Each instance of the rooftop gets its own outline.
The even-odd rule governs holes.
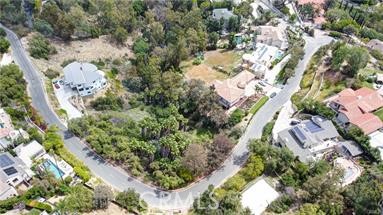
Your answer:
[[[218,95],[227,101],[231,103],[236,101],[241,98],[244,94],[244,89],[248,83],[249,82],[255,78],[254,74],[246,70],[244,70],[232,78],[221,81],[216,80],[213,84]]]
[[[26,172],[25,168],[26,170],[25,164],[19,159],[12,156],[9,152],[5,152],[0,154],[0,180],[3,182],[7,182],[7,180],[17,176],[26,176],[30,175]]]
[[[301,123],[290,128],[285,129],[278,133],[279,138],[294,154],[294,155],[298,156],[301,161],[305,162],[310,160],[312,156],[312,150],[317,147],[329,140],[330,140],[339,136],[339,134],[336,129],[332,122],[319,116],[313,116],[310,120],[306,120],[301,122]],[[328,143],[329,146],[332,145]],[[322,149],[326,148],[320,147]]]
[[[74,85],[85,84],[89,84],[96,80],[101,78],[103,77],[98,70],[96,66],[90,63],[85,63],[74,61],[63,68],[65,80],[67,83],[71,83]]]
[[[14,149],[14,150],[19,158],[29,167],[33,166],[32,165],[32,160],[37,157],[45,153],[45,151],[42,145],[36,141],[35,140],[27,144],[21,144]]]
[[[213,18],[219,20],[222,18],[226,20],[228,20],[230,17],[235,16],[232,11],[230,11],[226,8],[220,8],[218,9],[214,9],[213,12]]]
[[[364,131],[365,134],[370,134],[378,129],[383,127],[383,122],[376,116],[370,113],[376,110],[383,106],[383,97],[376,91],[366,87],[355,90],[349,88],[345,89],[339,93],[331,101],[342,106],[338,111],[346,115],[350,122],[351,123],[357,126]]]

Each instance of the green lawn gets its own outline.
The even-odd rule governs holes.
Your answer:
[[[380,118],[382,121],[383,119],[383,108],[380,109],[374,112],[374,114]]]
[[[249,112],[253,114],[253,115],[266,103],[269,99],[269,97],[268,96],[264,96],[258,100],[257,103],[254,104],[251,108]]]

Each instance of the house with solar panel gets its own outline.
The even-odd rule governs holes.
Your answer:
[[[66,85],[70,86],[73,90],[77,91],[80,96],[86,96],[91,95],[95,93],[106,86],[107,82],[105,78],[105,73],[100,70],[93,64],[89,63],[84,63],[75,61],[71,63],[64,67],[63,72],[64,70],[64,81]]]
[[[5,199],[15,195],[14,191],[16,187],[23,183],[27,185],[29,180],[31,179],[34,174],[19,158],[12,156],[9,152],[5,152],[0,154],[0,169],[1,167],[0,174],[0,199]]]
[[[307,162],[315,160],[321,158],[324,153],[334,150],[336,145],[338,144],[338,138],[340,136],[332,122],[319,116],[313,116],[311,119],[302,121],[302,122],[296,125],[281,131],[278,133],[277,144],[283,147],[289,148],[298,159],[303,162]]]

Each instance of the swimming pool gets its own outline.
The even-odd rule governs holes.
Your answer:
[[[65,173],[61,170],[50,160],[46,160],[43,164],[43,167],[47,170],[53,173],[56,178],[59,179],[63,176],[64,176]]]

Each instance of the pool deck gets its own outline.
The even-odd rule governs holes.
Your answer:
[[[64,174],[62,177],[65,178],[69,176],[73,176],[74,174],[73,168],[66,162],[60,158],[56,158],[56,160],[50,155],[49,154],[45,154],[42,158],[50,161],[60,169]]]

